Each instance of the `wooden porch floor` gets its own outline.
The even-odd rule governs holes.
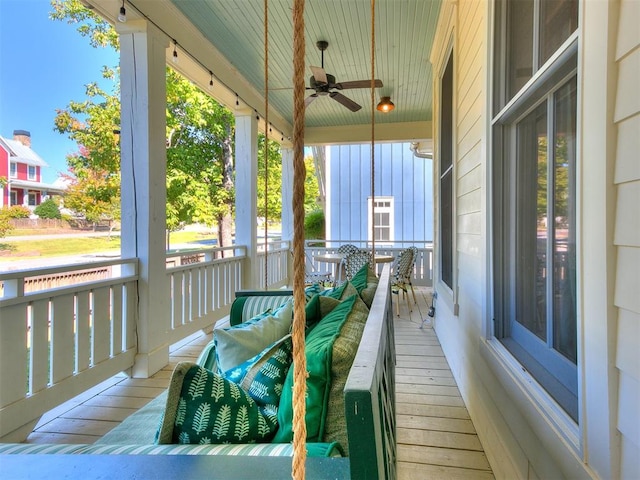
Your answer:
[[[494,479],[493,474],[435,333],[428,322],[421,326],[431,300],[431,289],[416,288],[417,303],[410,312],[405,301],[400,302],[400,317],[395,317],[395,328],[397,357],[396,380],[398,456],[398,479]],[[170,364],[149,379],[131,379],[123,375],[114,377],[45,414],[28,438],[26,443],[92,443],[112,429],[128,416],[157,396],[167,387],[172,370],[179,361],[194,361],[211,336],[199,334],[173,346],[170,351]]]

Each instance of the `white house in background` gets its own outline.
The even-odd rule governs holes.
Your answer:
[[[326,147],[325,171],[326,179],[326,239],[347,241],[372,240],[372,204],[375,200],[376,244],[401,247],[403,241],[419,244],[433,243],[433,165],[429,146],[422,152],[416,144],[406,143],[384,143],[375,145],[374,184],[374,197],[371,191],[371,144],[334,145]]]
[[[7,179],[6,185],[0,189],[0,207],[16,205],[23,205],[31,209],[36,207],[50,196],[62,194],[65,190],[65,184],[57,181],[53,184],[49,184],[42,181],[42,169],[50,167],[36,152],[31,149],[31,137],[30,132],[23,130],[14,130],[12,140],[0,136],[0,176]]]

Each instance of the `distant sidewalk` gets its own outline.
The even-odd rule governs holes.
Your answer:
[[[39,234],[19,236],[7,236],[0,239],[0,243],[16,241],[22,241],[40,239],[49,239],[72,238],[97,237],[109,237],[109,231],[82,231],[80,232],[59,233],[53,234]],[[110,233],[112,237],[120,236],[121,231],[114,231]]]

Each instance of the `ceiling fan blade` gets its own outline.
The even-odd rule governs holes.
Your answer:
[[[358,104],[352,100],[338,92],[331,92],[330,95],[331,98],[337,101],[349,109],[353,112],[359,111],[362,107]]]
[[[358,80],[356,81],[349,81],[337,83],[334,87],[341,90],[345,89],[364,88],[371,88],[371,80]],[[383,87],[382,81],[378,79],[375,79],[375,88],[379,88]]]
[[[318,96],[318,95],[314,93],[305,99],[305,107],[309,106],[309,104],[313,102]]]
[[[310,66],[310,68],[312,72],[316,82],[320,84],[327,84],[328,82],[327,76],[325,71],[323,68],[314,66]]]

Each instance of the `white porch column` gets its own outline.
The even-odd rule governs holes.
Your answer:
[[[247,249],[247,260],[244,265],[242,289],[259,289],[259,266],[257,258],[257,160],[258,121],[253,111],[237,111],[235,115],[236,132],[235,137],[236,181],[236,218],[235,222],[236,228],[235,245],[245,245]]]
[[[292,242],[293,240],[293,197],[293,149],[289,148],[281,148],[282,162],[282,208],[281,221],[282,225],[281,230],[282,240]]]
[[[121,220],[122,226],[121,243],[122,257],[139,257],[139,278],[137,320],[138,351],[131,376],[143,378],[150,376],[169,363],[169,346],[166,338],[170,323],[169,286],[165,263],[166,199],[166,113],[166,71],[165,50],[168,45],[168,38],[151,24],[142,20],[116,25],[120,36],[121,100]]]
[[[293,248],[294,227],[293,216],[293,148],[281,148],[282,162],[282,203],[281,226],[281,237],[283,241],[289,241],[291,252]],[[288,257],[288,285],[292,285],[293,281],[293,255]]]

